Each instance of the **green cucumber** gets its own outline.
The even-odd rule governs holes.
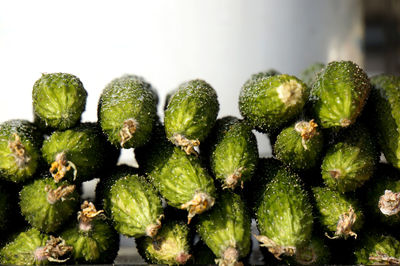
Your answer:
[[[305,84],[300,80],[293,76],[284,74],[280,75],[261,77],[256,76],[245,83],[240,91],[239,102],[239,107],[241,115],[250,123],[252,127],[262,132],[272,133],[277,130],[286,123],[290,121],[300,114],[308,98],[309,90]]]
[[[366,235],[361,241],[362,241],[358,246],[355,252],[356,260],[356,264],[361,265],[396,265],[400,264],[400,242],[392,236],[388,235],[374,233]]]
[[[65,243],[65,241],[61,238],[47,235],[34,228],[30,228],[15,235],[0,251],[0,264],[19,265],[44,265],[57,262],[58,263],[64,263],[69,260],[73,248]]]
[[[342,128],[347,127],[354,123],[361,112],[365,104],[370,91],[370,83],[367,75],[358,65],[350,61],[333,61],[328,64],[317,76],[311,90],[311,100],[313,104],[313,109],[318,123],[324,128]]]
[[[361,186],[372,176],[379,159],[379,155],[374,144],[373,139],[366,128],[360,124],[356,124],[343,133],[333,145],[329,147],[323,159],[321,167],[322,178],[327,186],[338,191],[343,192],[353,191],[357,188]]]
[[[330,236],[326,233],[327,237],[336,239],[337,238],[357,237],[357,233],[361,228],[364,221],[364,217],[355,200],[347,197],[339,192],[327,188],[319,187],[313,187],[313,192],[316,204],[316,208],[319,214],[319,218],[320,222],[325,229],[331,232],[334,232],[334,236]]]
[[[20,203],[21,211],[26,220],[34,227],[39,229],[40,231],[48,233],[51,232],[55,232],[60,229],[61,229],[70,218],[78,209],[80,197],[76,190],[74,185],[66,181],[55,183],[53,178],[48,174],[44,174],[38,179],[24,186],[20,192]]]
[[[113,263],[117,255],[119,248],[119,234],[117,233],[104,215],[102,210],[97,211],[93,203],[86,201],[81,206],[81,210],[78,214],[78,221],[73,223],[72,223],[61,232],[61,237],[65,240],[66,244],[73,247],[70,262],[80,263],[84,264],[88,263],[107,264]]]
[[[258,159],[258,154],[257,141],[249,126],[245,122],[234,117],[230,116],[218,119],[209,139],[206,143],[210,146],[209,150],[210,163],[212,171],[217,180],[221,182],[223,188],[228,188],[233,189],[238,186],[243,187],[243,183],[249,181],[254,174]]]
[[[229,191],[225,191],[220,194],[217,202],[211,210],[199,217],[199,221],[196,226],[196,229],[204,243],[212,250],[217,259],[216,261],[221,265],[234,265],[239,262],[239,260],[247,256],[250,251],[251,244],[250,237],[251,218],[243,201],[240,196]]]
[[[0,124],[0,175],[3,180],[11,181],[17,183],[19,183],[32,178],[41,164],[41,159],[40,148],[44,139],[36,126],[28,121],[24,120],[10,120]]]
[[[313,119],[309,121],[299,121],[289,127],[282,130],[279,134],[273,148],[276,158],[293,169],[304,170],[312,168],[317,165],[320,159],[324,142],[322,132],[317,128],[318,126]]]
[[[33,103],[33,110],[35,118],[35,122],[42,128],[57,130],[64,130],[73,127],[79,123],[86,104],[87,94],[80,79],[73,75],[65,73],[51,73],[47,74],[42,74],[41,78],[36,81],[33,87],[32,95]]]
[[[63,131],[54,131],[44,142],[42,148],[42,154],[44,159],[50,166],[50,172],[56,181],[66,178],[80,182],[86,181],[99,176],[105,168],[116,165],[119,155],[119,150],[108,143],[97,124],[93,123],[83,123],[77,127]]]
[[[166,137],[174,144],[180,147],[188,154],[196,154],[194,147],[199,146],[201,141],[205,139],[213,127],[218,115],[219,105],[216,92],[206,81],[196,79],[186,82],[180,85],[176,91],[171,97],[165,112],[164,122],[166,134]]]
[[[103,132],[107,135],[108,139],[114,146],[124,148],[140,147],[147,143],[150,137],[151,132],[156,118],[158,97],[151,85],[138,76],[132,75],[124,75],[111,81],[104,89],[100,97],[98,105],[98,118]]]
[[[161,219],[164,217],[161,200],[154,188],[145,178],[124,169],[118,169],[113,175],[112,179],[115,180],[111,186],[109,191],[105,192],[105,201],[104,199],[105,208],[111,217],[115,228],[118,232],[127,236],[134,237],[149,236],[153,238],[161,227]]]
[[[274,176],[270,182],[266,185],[263,195],[257,207],[257,224],[260,234],[256,238],[261,244],[261,246],[266,247],[277,259],[281,259],[281,255],[289,256],[293,256],[297,253],[299,249],[311,239],[313,222],[312,207],[308,195],[304,189],[297,174],[293,173],[288,169],[282,167],[276,171]]]
[[[137,248],[139,253],[146,262],[152,264],[162,264],[175,265],[187,263],[191,258],[190,249],[191,249],[190,242],[191,240],[189,227],[183,221],[179,220],[169,219],[163,226],[159,232],[159,234],[153,238],[147,237],[141,237],[136,239]]]
[[[189,156],[183,150],[168,143],[160,144],[157,148],[152,151],[147,162],[148,168],[148,177],[160,193],[166,200],[168,204],[176,208],[184,209],[188,211],[188,223],[196,214],[200,214],[209,209],[214,205],[216,194],[216,190],[214,185],[213,178],[209,175],[207,170],[203,167],[200,160],[195,156]]]

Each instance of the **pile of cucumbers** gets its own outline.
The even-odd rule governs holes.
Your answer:
[[[167,95],[162,120],[157,113],[158,95],[152,85],[137,75],[124,75],[113,80],[104,88],[98,103],[98,121],[81,123],[81,116],[85,109],[87,93],[78,77],[64,73],[43,74],[34,84],[32,93],[34,121],[12,120],[0,123],[0,263],[21,265],[57,263],[66,264],[112,264],[118,254],[120,234],[135,238],[137,250],[146,262],[153,264],[217,264],[226,266],[252,263],[309,265],[334,264],[400,264],[400,212],[400,76],[384,74],[370,77],[352,61],[333,61],[326,65],[316,62],[297,77],[272,70],[252,75],[242,86],[239,97],[240,118],[231,116],[218,118],[219,106],[216,90],[205,81],[199,79],[187,81]],[[272,146],[273,157],[260,159],[254,130],[267,134]],[[121,149],[133,149],[139,168],[117,164]],[[98,178],[94,202],[82,199],[82,182]],[[258,261],[250,258],[258,243],[263,259]]]

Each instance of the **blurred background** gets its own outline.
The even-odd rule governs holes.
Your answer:
[[[74,74],[80,78],[89,94],[83,121],[96,121],[97,101],[105,85],[113,79],[126,73],[141,75],[159,91],[161,101],[159,108],[160,116],[166,94],[183,82],[195,78],[205,79],[217,90],[220,104],[220,116],[231,115],[240,116],[237,103],[241,85],[254,73],[272,68],[284,73],[297,75],[310,64],[317,61],[325,63],[334,60],[351,60],[363,67],[370,76],[383,72],[400,74],[400,0],[279,0],[195,0],[99,1],[53,1],[17,1],[0,1],[0,121],[19,118],[32,120],[31,93],[33,84],[43,73],[64,72]],[[261,156],[269,156],[270,150],[267,137],[257,134]],[[130,162],[129,153],[125,152],[122,161]]]
[[[291,0],[274,1],[270,0],[186,0],[112,1],[82,1],[72,0],[67,2],[51,1],[0,1],[0,121],[16,118],[32,119],[31,96],[32,86],[42,73],[63,72],[74,74],[80,78],[89,94],[86,111],[83,115],[83,121],[96,121],[97,100],[105,85],[114,78],[126,73],[141,75],[157,89],[161,97],[160,116],[165,95],[181,83],[190,79],[199,78],[205,79],[217,90],[220,104],[220,116],[231,115],[239,116],[238,97],[241,86],[253,73],[273,68],[283,73],[297,75],[310,64],[317,61],[325,63],[334,60],[352,60],[361,66],[371,75],[382,72],[399,73],[400,67],[400,1],[392,0],[305,0],[301,1]],[[260,149],[263,154],[269,154],[268,141],[262,139]]]

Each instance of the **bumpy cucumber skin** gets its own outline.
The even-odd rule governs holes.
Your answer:
[[[196,230],[206,245],[212,250],[216,257],[223,258],[223,254],[226,249],[230,247],[235,248],[239,253],[239,259],[245,257],[250,252],[251,238],[250,232],[251,218],[245,205],[244,202],[239,195],[229,191],[224,191],[219,194],[218,200],[214,207],[209,211],[200,216],[196,226]]]
[[[204,140],[211,130],[216,121],[219,110],[219,105],[216,92],[208,83],[202,80],[196,79],[184,83],[180,85],[175,93],[171,96],[166,110],[165,111],[164,124],[167,138],[173,140],[174,134],[180,134],[190,140],[196,140],[200,141]]]
[[[4,180],[20,183],[33,177],[36,171],[41,165],[41,159],[40,148],[43,141],[43,137],[36,126],[28,121],[24,120],[10,120],[0,124],[0,150],[2,151],[0,154],[0,177]],[[25,154],[30,157],[29,161],[25,165],[20,168],[17,163],[15,158],[11,155],[13,154],[11,150],[8,146],[10,141],[15,141],[15,137],[14,134],[17,134],[21,142],[25,149]]]
[[[315,80],[317,75],[325,66],[325,64],[318,62],[316,62],[310,65],[305,69],[303,71],[299,76],[302,81],[310,88],[311,88]]]
[[[355,251],[354,253],[356,258],[356,265],[378,265],[391,264],[388,263],[371,260],[368,258],[378,256],[384,254],[388,256],[396,259],[400,259],[400,242],[392,236],[387,235],[367,234],[362,241]]]
[[[103,209],[108,217],[111,217],[111,213],[109,201],[110,196],[109,196],[112,185],[119,179],[130,175],[134,175],[138,174],[137,168],[125,165],[118,165],[111,170],[106,173],[102,179],[97,183],[95,193],[96,197],[96,201],[95,206],[100,209]]]
[[[35,82],[32,93],[33,103],[33,110],[35,118],[35,122],[42,128],[49,128],[55,130],[64,130],[72,127],[79,123],[82,114],[85,109],[87,93],[78,77],[65,73],[51,73],[47,74],[42,74],[42,77]]]
[[[17,235],[5,246],[0,250],[0,263],[4,265],[4,264],[15,265],[40,265],[49,264],[48,260],[38,261],[35,258],[35,252],[37,248],[45,246],[47,239],[48,241],[49,236],[40,232],[40,231],[34,228],[31,228],[26,231],[22,232]]]
[[[229,116],[217,120],[216,125],[215,125],[211,134],[212,137],[206,142],[210,147],[210,163],[213,174],[224,185],[226,178],[237,173],[241,175],[237,185],[240,186],[240,182],[245,182],[250,180],[254,173],[258,160],[259,155],[258,152],[257,141],[249,126],[245,122],[234,117]]]
[[[64,197],[53,204],[50,204],[47,199],[48,192],[44,189],[48,185],[52,190],[64,185],[70,185],[70,183],[66,181],[55,183],[53,177],[42,177],[23,187],[20,193],[20,205],[21,211],[26,220],[34,227],[45,233],[55,232],[63,226],[78,209],[80,197],[76,190]]]
[[[139,165],[139,172],[146,175],[147,179],[153,184],[161,195],[167,200],[168,204],[176,208],[181,208],[183,204],[191,201],[196,194],[202,192],[215,199],[216,194],[213,179],[209,174],[207,169],[204,168],[204,164],[202,157],[198,158],[195,156],[187,156],[185,152],[175,146],[166,138],[164,128],[161,123],[156,123],[150,143],[143,147],[135,149],[135,155]]]
[[[352,207],[356,215],[356,220],[351,229],[356,233],[360,230],[363,224],[364,220],[364,216],[359,208],[357,203],[352,199],[347,197],[339,192],[330,189],[325,187],[314,187],[312,189],[314,196],[315,204],[320,222],[326,229],[332,232],[336,232],[339,218],[341,215],[348,212]]]
[[[138,82],[142,82],[144,86],[145,87],[151,92],[155,100],[157,106],[159,102],[159,98],[157,90],[149,83],[142,77],[136,75],[130,74],[126,74],[122,77],[133,80],[137,80]]]
[[[107,221],[99,216],[90,222],[91,224],[91,229],[87,231],[80,230],[78,224],[74,223],[61,233],[61,237],[65,240],[66,244],[73,247],[71,258],[69,262],[79,263],[83,263],[112,264],[117,255],[119,248],[119,235]]]
[[[343,192],[353,191],[357,188],[361,186],[372,176],[379,159],[379,156],[372,138],[369,133],[366,127],[360,124],[356,124],[342,135],[337,142],[328,149],[323,159],[321,170],[322,177],[326,185],[331,188]],[[335,177],[334,171],[339,171],[339,176]]]
[[[313,103],[313,109],[319,124],[324,128],[339,128],[346,127],[354,123],[361,112],[365,104],[370,91],[370,84],[367,74],[357,65],[350,61],[332,61],[320,72],[319,72],[315,81],[312,86],[310,98]]]
[[[190,256],[190,240],[191,240],[189,227],[184,222],[171,219],[167,221],[160,230],[157,236],[153,239],[149,237],[141,237],[136,239],[137,248],[138,252],[145,261],[150,264],[160,264],[175,265],[182,264],[177,261],[177,257],[183,253]],[[159,245],[160,249],[155,248]]]
[[[129,119],[134,119],[137,124],[136,130],[133,135],[122,147],[125,148],[139,147],[148,142],[156,118],[158,97],[155,97],[155,93],[150,84],[134,75],[124,75],[111,81],[104,89],[100,97],[98,107],[98,119],[103,131],[107,136],[109,141],[116,147],[121,147],[121,139],[120,132],[123,127],[125,121]]]
[[[304,245],[311,237],[313,221],[312,208],[308,195],[302,186],[299,177],[288,169],[282,167],[276,173],[273,179],[266,186],[263,195],[256,212],[257,218],[257,225],[261,235],[266,236],[280,246],[298,247]]]
[[[77,171],[76,182],[83,182],[99,176],[105,168],[115,166],[119,156],[120,150],[109,143],[107,141],[98,125],[94,123],[83,123],[77,127],[63,131],[56,131],[51,134],[49,138],[44,141],[41,151],[44,159],[49,165],[56,160],[56,156],[60,153],[65,152],[67,160],[75,164]],[[73,169],[71,169],[66,176],[69,180],[73,180]]]
[[[320,159],[322,150],[324,145],[324,139],[321,131],[317,129],[317,134],[312,137],[304,142],[307,148],[307,149],[303,146],[301,134],[295,130],[295,124],[291,125],[291,126],[284,129],[278,135],[273,147],[274,153],[277,159],[278,159],[293,169],[302,170],[310,169],[317,165]]]
[[[379,201],[381,196],[385,194],[385,190],[389,190],[395,193],[400,192],[400,172],[395,168],[388,164],[379,163],[375,172],[374,176],[368,184],[366,184],[366,190],[364,194],[364,200],[367,206],[366,211],[367,212],[375,217],[384,224],[392,226],[396,226],[400,224],[400,217],[398,214],[394,215],[387,215],[383,214],[378,206]]]
[[[280,127],[294,118],[300,113],[306,102],[309,94],[309,90],[305,84],[296,77],[284,74],[280,75],[277,75],[251,79],[244,84],[240,92],[239,99],[239,109],[242,116],[247,120],[248,120],[252,127],[262,132],[272,133],[280,128]],[[281,99],[277,90],[282,84],[286,84],[291,81],[300,86],[297,99],[289,104],[285,104]]]
[[[400,76],[385,75],[383,74],[371,78],[372,89],[368,107],[368,114],[372,119],[371,128],[375,133],[377,141],[388,162],[392,164],[396,168],[400,169],[400,91]]]
[[[111,190],[106,195],[106,201],[109,205],[105,208],[111,213],[111,217],[113,221],[114,227],[119,233],[133,237],[138,237],[146,235],[146,228],[150,225],[157,225],[161,215],[163,214],[162,204],[160,199],[152,185],[141,176],[135,175],[128,175],[119,179],[111,186]]]
[[[149,178],[160,193],[167,201],[169,205],[179,208],[184,204],[192,200],[196,193],[197,192],[203,192],[216,199],[216,191],[212,177],[208,174],[207,170],[203,168],[198,158],[194,156],[189,156],[183,151],[180,148],[169,145],[165,145],[164,147],[160,146],[160,149],[154,152],[153,157],[149,159],[149,164],[153,164],[153,168],[148,174]]]

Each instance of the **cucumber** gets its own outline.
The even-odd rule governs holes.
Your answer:
[[[310,98],[312,102],[315,115],[318,123],[324,128],[334,128],[338,129],[347,127],[354,123],[362,111],[370,92],[370,83],[367,75],[358,65],[350,61],[333,61],[328,64],[317,76],[315,81],[312,86]]]
[[[186,82],[180,85],[173,95],[170,97],[168,105],[165,111],[164,121],[166,136],[172,143],[180,147],[188,154],[197,154],[194,148],[200,145],[200,142],[204,140],[210,132],[216,121],[219,110],[219,105],[216,92],[206,81],[197,79]]]
[[[51,73],[47,74],[43,74],[34,84],[32,93],[33,105],[33,110],[36,123],[42,128],[49,130],[64,130],[72,127],[76,125],[80,122],[82,113],[85,109],[86,101],[88,94],[79,78],[71,74],[65,73]]]
[[[104,89],[100,97],[98,105],[98,120],[103,131],[107,136],[110,143],[119,148],[133,148],[142,146],[149,141],[151,132],[156,118],[158,97],[151,85],[142,78],[134,75],[124,75],[111,81]]]
[[[261,77],[255,76],[244,84],[240,92],[239,99],[239,109],[241,114],[250,124],[254,128],[262,132],[271,133],[279,129],[286,123],[290,121],[300,114],[308,98],[309,90],[305,84],[296,77],[284,74]]]

